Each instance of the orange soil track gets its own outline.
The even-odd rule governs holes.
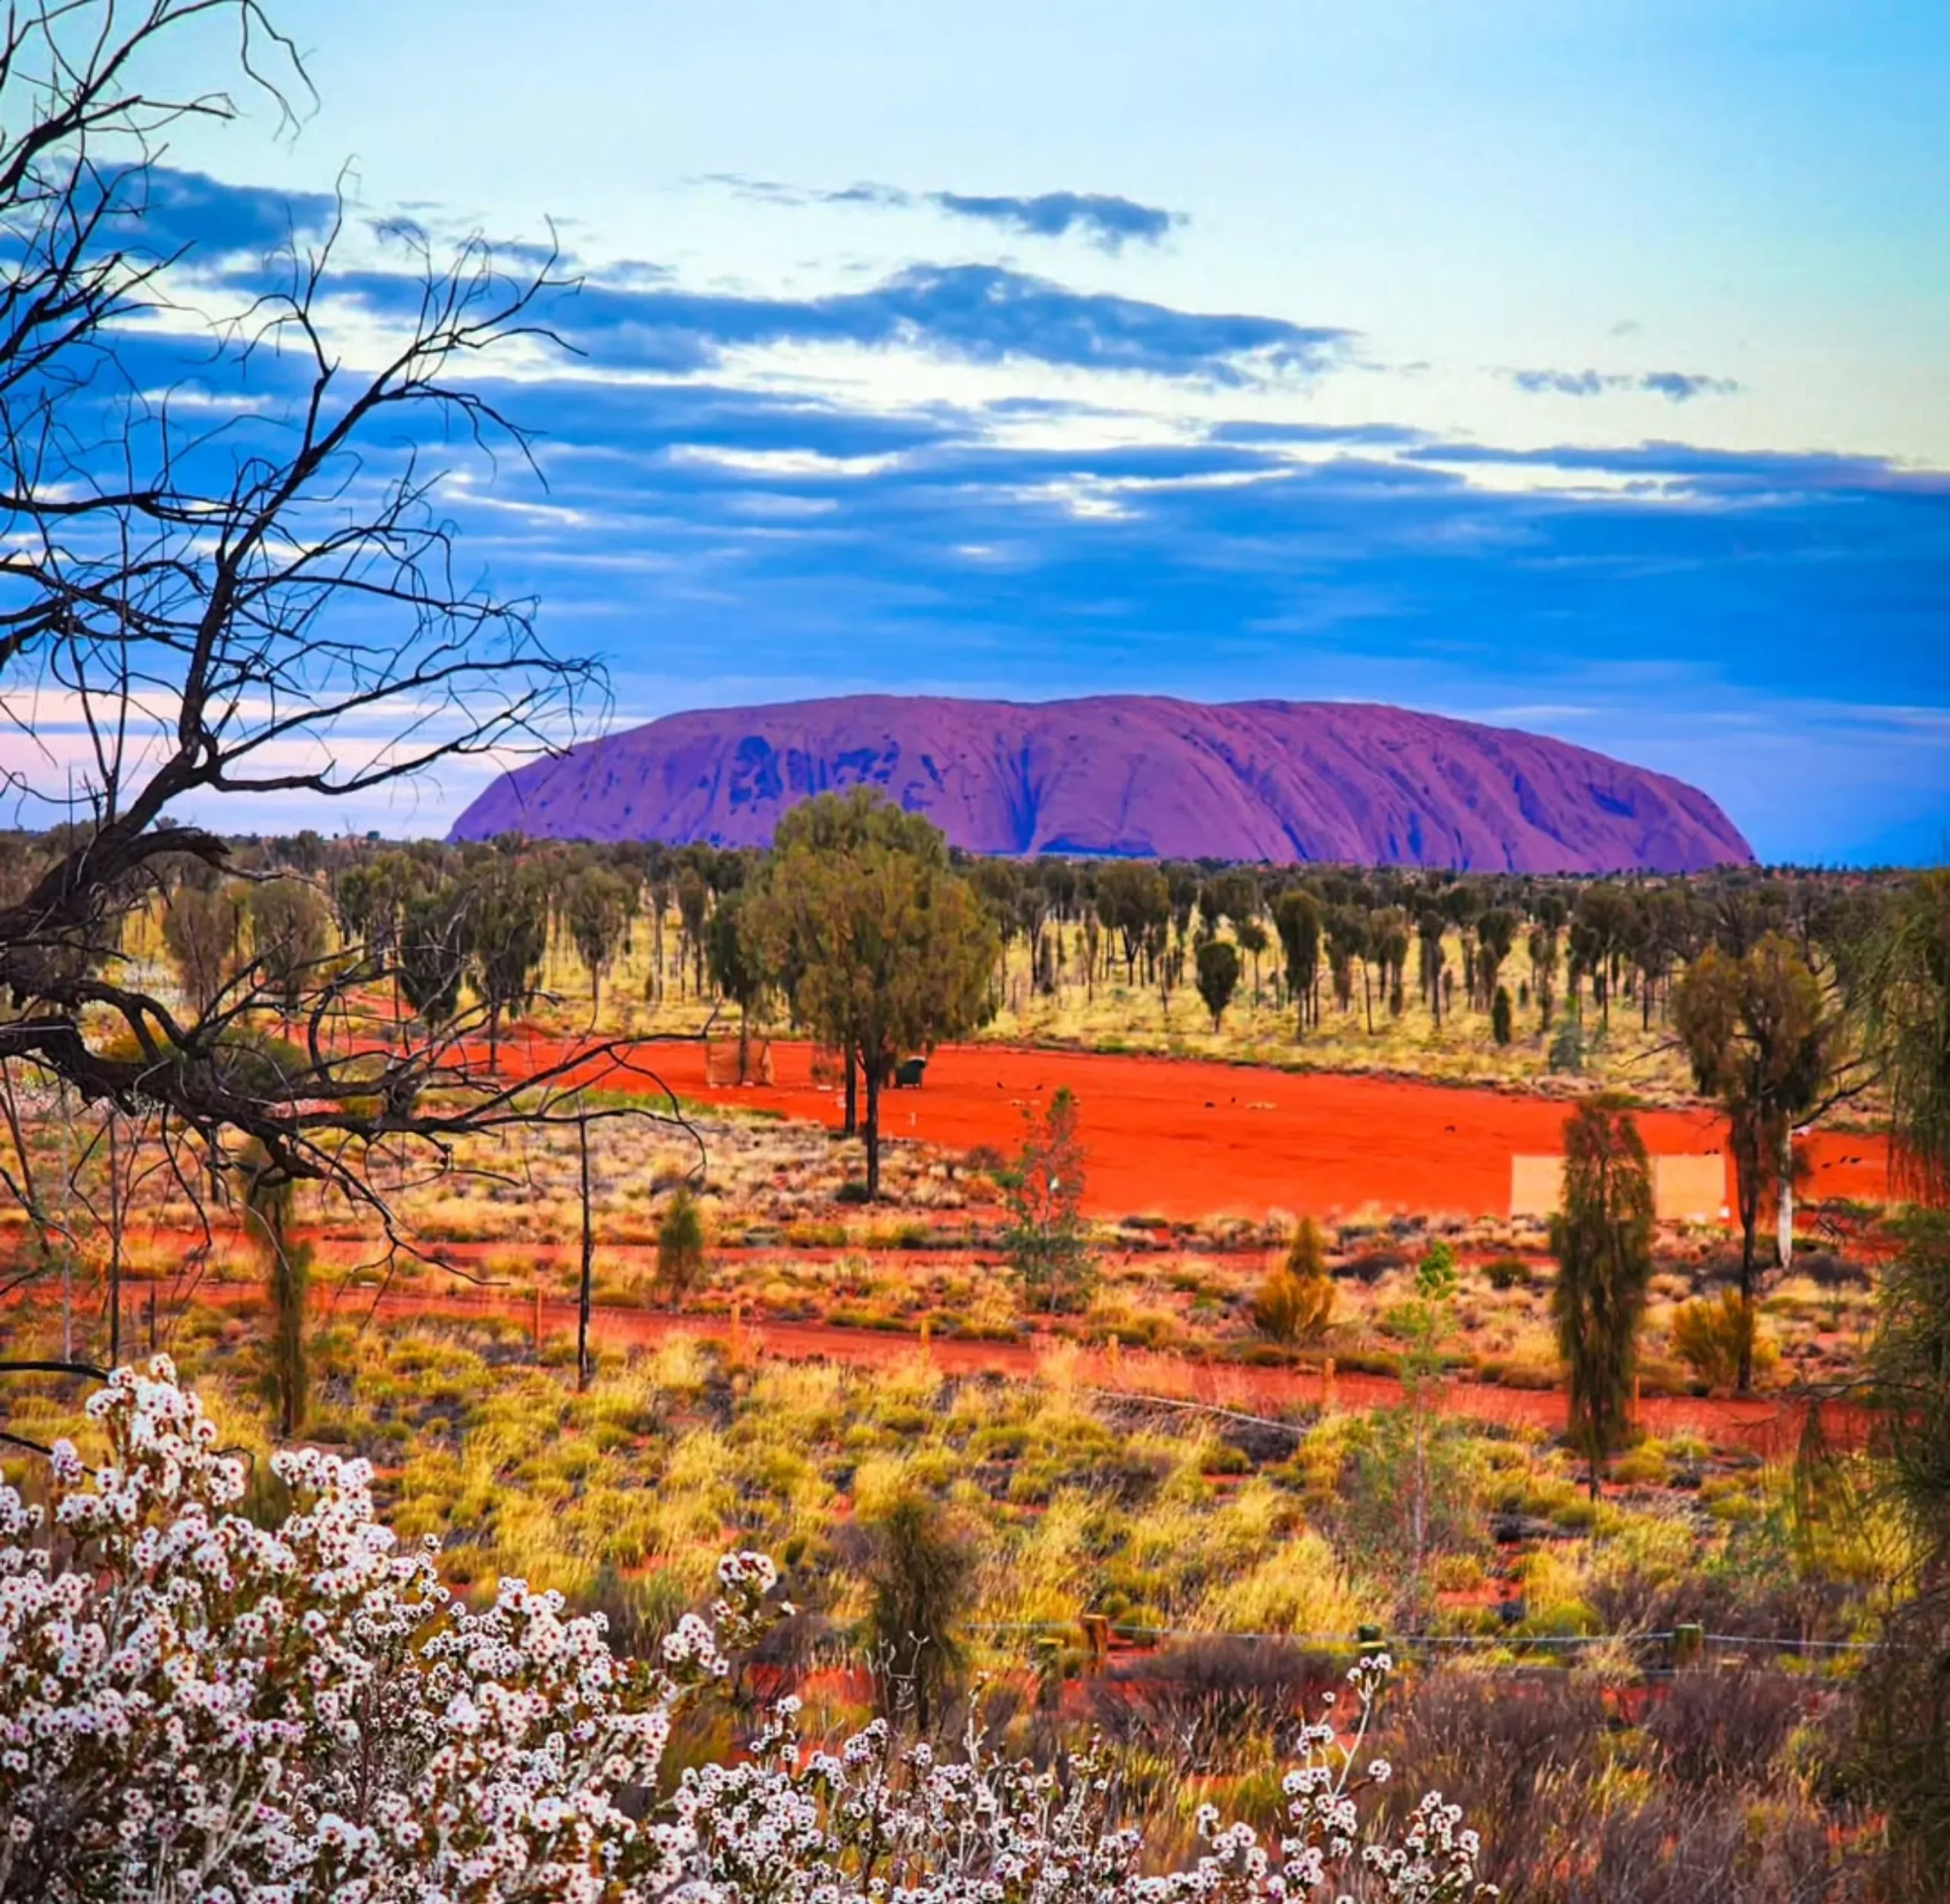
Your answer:
[[[730,1343],[746,1356],[876,1369],[923,1355],[945,1375],[996,1374],[1017,1380],[1047,1375],[1075,1385],[1167,1403],[1178,1401],[1246,1412],[1326,1404],[1354,1410],[1399,1406],[1403,1388],[1389,1376],[1205,1363],[1169,1353],[1088,1350],[1054,1339],[997,1343],[778,1321],[743,1321],[599,1304],[592,1307],[590,1337],[595,1343],[642,1349],[681,1335]],[[1644,1398],[1637,1419],[1649,1435],[1691,1435],[1716,1447],[1741,1449],[1773,1459],[1792,1454],[1801,1434],[1807,1404],[1798,1397]],[[532,1327],[539,1313],[533,1295],[487,1291],[372,1292],[353,1289],[315,1302],[315,1311],[342,1321],[503,1317]],[[1493,1424],[1563,1432],[1568,1401],[1562,1391],[1517,1390],[1464,1379],[1443,1383],[1436,1405],[1440,1412]],[[1866,1432],[1867,1417],[1832,1402],[1824,1406],[1824,1428],[1832,1443],[1857,1445]],[[572,1337],[577,1322],[574,1302],[550,1299],[539,1309],[545,1338]],[[200,1299],[219,1305],[261,1303],[263,1286],[232,1283],[204,1286]]]
[[[1343,1073],[1304,1073],[1207,1062],[973,1045],[945,1047],[934,1056],[922,1089],[890,1091],[883,1098],[883,1132],[961,1149],[984,1145],[1010,1151],[1021,1140],[1023,1112],[1066,1086],[1076,1095],[1088,1158],[1088,1211],[1098,1216],[1150,1216],[1184,1219],[1233,1214],[1261,1219],[1271,1210],[1330,1214],[1374,1206],[1389,1212],[1470,1217],[1508,1214],[1512,1155],[1558,1152],[1568,1105],[1541,1096]],[[775,1042],[775,1085],[726,1088],[708,1084],[702,1045],[675,1042],[643,1048],[640,1059],[686,1098],[757,1107],[836,1124],[837,1093],[811,1082],[810,1046]],[[1803,1142],[1811,1169],[1805,1195],[1879,1201],[1888,1195],[1888,1148],[1882,1136],[1817,1130]],[[1645,1110],[1638,1120],[1649,1151],[1658,1155],[1724,1148],[1724,1124],[1712,1112]],[[535,1070],[561,1058],[559,1043],[516,1033],[503,1044],[504,1063]],[[642,1089],[640,1075],[590,1073],[589,1083]]]

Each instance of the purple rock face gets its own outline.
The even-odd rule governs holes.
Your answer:
[[[860,696],[676,714],[522,767],[490,786],[455,825],[457,840],[516,831],[535,837],[764,845],[785,810],[814,794],[867,784],[938,824],[954,845],[989,855],[1047,853],[1299,862],[1384,863],[1517,871],[1691,871],[1753,858],[1750,848],[1712,799],[1683,783],[1554,740],[1376,704],[1261,701],[1210,706],[1157,697],[1110,696],[1032,704],[920,697]]]

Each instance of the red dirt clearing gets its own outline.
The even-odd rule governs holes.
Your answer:
[[[1088,1209],[1094,1216],[1195,1219],[1229,1213],[1260,1219],[1269,1211],[1347,1212],[1371,1204],[1388,1212],[1472,1217],[1509,1212],[1511,1156],[1559,1151],[1567,1105],[1540,1096],[1338,1073],[1299,1073],[1207,1062],[973,1045],[946,1047],[934,1056],[922,1089],[888,1091],[882,1101],[884,1134],[964,1149],[983,1144],[1008,1151],[1021,1142],[1024,1112],[1066,1086],[1076,1096],[1088,1159]],[[839,1120],[837,1093],[811,1082],[810,1046],[774,1042],[777,1081],[771,1086],[719,1087],[707,1084],[702,1046],[680,1042],[643,1048],[640,1060],[687,1098],[767,1109],[833,1124]],[[1881,1136],[1817,1131],[1803,1142],[1811,1170],[1805,1195],[1878,1201],[1888,1194],[1888,1148]],[[1638,1122],[1654,1155],[1722,1149],[1725,1126],[1709,1112],[1642,1111]],[[536,1069],[561,1056],[553,1042],[516,1036],[505,1048],[509,1060]]]
[[[1087,1348],[1052,1338],[999,1343],[773,1320],[738,1321],[599,1304],[592,1305],[590,1334],[595,1343],[643,1349],[681,1335],[727,1343],[744,1356],[884,1369],[922,1356],[945,1375],[993,1374],[1017,1381],[1044,1380],[1133,1398],[1248,1413],[1314,1406],[1357,1410],[1399,1406],[1402,1386],[1391,1376],[1207,1363],[1169,1353]],[[1782,1458],[1798,1446],[1809,1404],[1802,1396],[1779,1395],[1746,1398],[1645,1397],[1635,1410],[1637,1423],[1653,1436],[1692,1436],[1715,1446]],[[577,1323],[574,1302],[495,1291],[404,1292],[346,1289],[316,1305],[321,1313],[356,1324],[495,1315],[539,1328],[548,1339],[572,1338]],[[1440,1385],[1436,1405],[1440,1413],[1488,1423],[1562,1433],[1568,1415],[1563,1391],[1520,1390],[1458,1378]],[[1867,1416],[1831,1401],[1823,1406],[1825,1433],[1836,1446],[1859,1446],[1867,1430]],[[207,1284],[201,1299],[224,1305],[261,1305],[266,1296],[262,1284]]]

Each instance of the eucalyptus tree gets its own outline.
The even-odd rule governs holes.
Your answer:
[[[1769,933],[1741,957],[1710,946],[1689,967],[1673,995],[1674,1023],[1700,1089],[1718,1102],[1728,1118],[1741,1239],[1740,1293],[1743,1313],[1737,1387],[1744,1394],[1751,1385],[1757,1229],[1762,1197],[1767,1187],[1792,1186],[1792,1139],[1795,1123],[1816,1110],[1835,1072],[1839,1024],[1821,982],[1785,937]]]
[[[1442,1021],[1443,979],[1447,960],[1445,936],[1448,925],[1447,915],[1437,906],[1427,905],[1421,909],[1417,918],[1418,982],[1431,1009],[1435,1025],[1439,1028]]]
[[[599,864],[580,868],[569,877],[563,896],[564,924],[590,981],[591,1023],[600,1016],[602,982],[622,951],[635,911],[636,888],[623,874]]]
[[[1321,909],[1315,896],[1303,887],[1292,887],[1279,896],[1274,907],[1274,925],[1280,939],[1289,992],[1296,1011],[1296,1030],[1303,1033],[1310,1023],[1317,1023],[1318,1005],[1317,992],[1322,924]]]
[[[881,1174],[881,1094],[900,1060],[974,1030],[988,1008],[999,936],[971,885],[950,867],[944,835],[919,816],[906,813],[865,788],[807,801],[782,820],[767,879],[753,899],[754,936],[775,967],[792,970],[794,1012],[824,1041],[853,1056],[864,1088],[867,1196],[878,1198]]]
[[[1229,941],[1211,938],[1201,942],[1196,949],[1195,971],[1197,989],[1210,1016],[1214,1034],[1221,1030],[1223,1014],[1236,991],[1240,963],[1237,947]]]
[[[1107,930],[1116,934],[1124,952],[1128,983],[1135,984],[1137,960],[1152,934],[1168,927],[1175,916],[1174,893],[1164,872],[1136,861],[1117,861],[1100,870],[1096,886],[1098,917]]]
[[[295,873],[253,884],[248,890],[248,909],[251,929],[251,958],[287,1018],[296,1008],[308,987],[319,982],[321,963],[329,954],[329,908],[312,881]]]
[[[1482,914],[1476,922],[1475,989],[1478,1004],[1486,1011],[1491,1008],[1501,971],[1514,942],[1517,922],[1514,914],[1501,907],[1492,907]]]
[[[762,887],[738,891],[720,900],[706,928],[705,946],[709,973],[720,994],[736,1005],[739,1011],[739,1083],[750,1081],[750,1022],[776,980],[769,962],[763,933],[763,890]]]

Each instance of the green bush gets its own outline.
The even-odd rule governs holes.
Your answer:
[[[1682,1305],[1674,1312],[1670,1329],[1675,1351],[1709,1389],[1732,1389],[1737,1382],[1743,1335],[1753,1331],[1753,1365],[1757,1378],[1779,1359],[1777,1345],[1759,1334],[1754,1315],[1735,1290],[1729,1289],[1716,1298],[1700,1298]]]
[[[1508,1253],[1495,1257],[1485,1266],[1484,1274],[1493,1289],[1501,1292],[1528,1285],[1530,1279],[1530,1266],[1521,1257]]]
[[[1315,1266],[1309,1273],[1302,1242],[1306,1232],[1313,1228],[1309,1220],[1296,1235],[1285,1264],[1267,1276],[1250,1305],[1254,1327],[1271,1342],[1288,1346],[1319,1342],[1331,1321],[1335,1296],[1333,1284],[1318,1258],[1317,1241]]]
[[[708,1267],[702,1217],[689,1188],[680,1188],[666,1208],[657,1228],[656,1284],[673,1305],[679,1304],[702,1278]]]

